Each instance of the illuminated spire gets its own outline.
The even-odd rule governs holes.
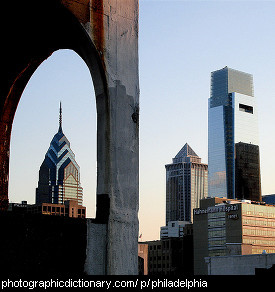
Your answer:
[[[60,102],[59,117],[59,132],[62,132],[62,111],[61,100]]]

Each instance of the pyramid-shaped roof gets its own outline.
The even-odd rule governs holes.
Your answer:
[[[195,156],[199,157],[198,156],[194,151],[189,145],[187,142],[178,153],[175,157],[176,159],[190,156]]]

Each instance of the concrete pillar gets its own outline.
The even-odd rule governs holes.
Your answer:
[[[138,65],[138,0],[125,0],[119,1],[113,0],[95,1],[90,1],[90,22],[83,25],[89,34],[99,53],[105,71],[107,88],[96,91],[98,122],[98,147],[97,210],[97,217],[94,223],[88,224],[88,235],[92,230],[97,229],[97,236],[88,238],[88,252],[90,247],[94,253],[97,249],[98,238],[106,236],[106,255],[102,264],[106,268],[99,268],[100,264],[86,259],[86,272],[90,274],[97,274],[105,271],[106,274],[138,274],[138,175],[139,153],[139,88]],[[96,227],[97,222],[106,224],[106,229],[101,226]]]

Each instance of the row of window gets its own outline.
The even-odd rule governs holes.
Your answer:
[[[161,250],[161,246],[163,250],[164,249],[169,249],[169,241],[164,241],[163,243],[162,241],[162,246],[160,245],[150,245],[149,248],[150,251],[157,250]]]
[[[170,265],[168,264],[161,264],[163,265],[159,264],[149,264],[149,269],[156,269],[156,268],[160,269],[161,267],[161,269],[170,268]]]
[[[252,229],[244,228],[243,231],[243,235],[247,235],[260,236],[265,236],[274,237],[275,239],[275,229],[268,229],[270,228],[262,229],[258,229],[254,228]]]
[[[226,241],[225,239],[219,239],[213,240],[214,239],[208,241],[208,247],[216,246],[220,246],[225,245]]]
[[[208,219],[212,219],[223,218],[225,219],[225,212],[218,212],[214,213],[209,213],[208,215]]]
[[[209,239],[215,237],[224,237],[226,234],[225,228],[221,228],[219,229],[213,229],[208,230],[208,237]]]
[[[43,206],[43,212],[48,212],[53,213],[57,212],[58,213],[63,213],[63,215],[65,211],[65,207],[61,207],[47,206]]]
[[[252,250],[252,254],[262,254],[263,252],[264,249],[267,253],[275,253],[275,248],[264,248],[266,249],[260,248],[253,248]]]
[[[208,226],[209,228],[216,227],[221,227],[225,226],[225,220],[215,220],[217,221],[212,221],[208,222]]]
[[[243,237],[245,238],[243,238],[243,243],[246,244],[258,245],[271,246],[275,246],[275,240],[265,239],[248,238]]]
[[[149,259],[151,261],[155,260],[153,261],[159,260],[157,261],[165,260],[169,260],[169,255],[166,256],[164,255],[160,256],[150,256]]]
[[[264,220],[257,219],[255,218],[251,219],[243,217],[243,224],[245,225],[260,226],[264,226],[275,227],[275,221],[271,220],[266,220],[268,219]]]
[[[224,249],[216,249],[214,250],[209,250],[209,255],[210,257],[219,256],[226,256],[227,254],[226,250]]]
[[[257,212],[249,210],[245,211],[242,212],[243,215],[259,216],[261,217],[270,218],[275,218],[275,209],[274,207],[274,212],[265,212],[259,211]]]

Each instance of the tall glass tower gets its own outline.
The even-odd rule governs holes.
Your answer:
[[[211,94],[208,107],[208,186],[209,196],[244,199],[261,200],[260,166],[259,153],[258,122],[258,115],[256,101],[253,88],[253,75],[226,67],[211,73]]]
[[[77,201],[78,205],[82,205],[83,201],[83,190],[80,183],[80,170],[79,166],[75,160],[75,156],[70,147],[70,143],[64,134],[62,128],[62,112],[61,103],[60,103],[59,126],[59,130],[54,136],[39,171],[39,176],[38,187],[36,190],[36,204],[47,203],[57,203],[64,204],[66,200]]]

